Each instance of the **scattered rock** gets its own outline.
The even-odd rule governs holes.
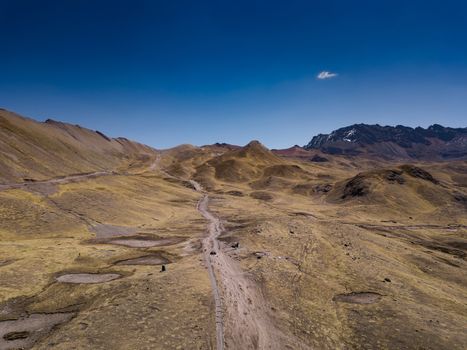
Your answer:
[[[313,191],[317,193],[326,193],[330,191],[333,187],[331,184],[319,184],[313,187]]]
[[[267,201],[269,201],[273,200],[273,196],[267,192],[257,191],[255,192],[250,193],[250,197],[260,200]]]
[[[314,155],[310,160],[312,162],[327,162],[330,161],[326,158],[318,155]]]
[[[265,252],[254,252],[253,254],[257,259],[261,259],[262,257],[266,257],[268,254]]]
[[[300,266],[300,262],[296,259],[291,257],[285,256],[287,257],[284,257],[285,260],[289,262],[298,267]]]
[[[384,282],[391,282],[391,279],[387,278],[386,279],[385,277]]]
[[[404,184],[405,182],[405,180],[402,175],[404,173],[400,170],[387,170],[385,176],[386,180],[390,182],[396,182],[399,184]]]
[[[342,197],[342,199],[344,199],[350,197],[358,197],[366,195],[369,191],[369,187],[367,183],[365,181],[365,176],[362,174],[358,174],[346,183]]]
[[[454,199],[458,202],[467,206],[467,196],[461,193],[457,192],[453,194]]]
[[[432,182],[432,183],[437,184],[440,182],[434,178],[430,173],[425,170],[415,166],[411,165],[402,165],[400,168],[406,173],[411,176],[417,178]]]
[[[105,140],[110,142],[111,140],[110,138],[101,132],[97,130],[94,132],[100,136],[105,139]]]
[[[291,215],[296,216],[302,216],[316,218],[316,216],[310,213],[306,212],[292,212]]]
[[[239,248],[239,242],[235,242],[231,244],[231,247],[237,249],[235,248]]]
[[[242,197],[245,195],[242,192],[234,190],[226,192],[228,194],[234,196]]]

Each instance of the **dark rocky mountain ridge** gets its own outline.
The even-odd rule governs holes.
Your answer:
[[[356,124],[338,129],[329,134],[320,134],[314,137],[304,148],[308,150],[319,150],[325,153],[334,154],[361,155],[366,154],[389,159],[408,158],[434,160],[467,158],[467,128],[451,128],[435,124],[425,129],[421,127],[414,128],[398,125],[394,127],[390,126]]]

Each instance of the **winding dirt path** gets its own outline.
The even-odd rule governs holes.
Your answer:
[[[224,349],[224,344],[230,349],[304,349],[308,348],[293,336],[285,334],[277,328],[270,314],[270,308],[256,283],[246,275],[238,263],[227,255],[218,239],[219,236],[224,230],[221,220],[208,210],[209,196],[205,193],[198,203],[197,208],[202,215],[209,221],[208,230],[209,234],[203,241],[203,249],[204,257],[212,287],[215,301],[217,350]],[[196,182],[192,180],[192,184],[197,190],[202,192],[201,186]]]
[[[216,350],[224,350],[224,334],[223,311],[222,302],[218,285],[214,270],[211,252],[215,253],[218,257],[220,252],[219,245],[217,238],[223,230],[219,219],[217,218],[208,211],[208,204],[209,198],[206,193],[197,204],[197,208],[202,215],[209,221],[208,230],[209,234],[203,241],[204,260],[207,267],[213,293],[215,304],[216,341]],[[199,192],[201,189],[200,185],[193,181],[193,184]]]
[[[64,184],[72,182],[82,181],[88,179],[104,176],[112,175],[116,175],[120,174],[115,171],[107,170],[109,171],[99,171],[88,173],[77,174],[64,176],[56,178],[46,179],[48,180],[30,181],[14,183],[0,184],[0,191],[4,190],[24,188],[30,186],[45,184]],[[152,163],[148,166],[147,171],[154,171],[158,170],[162,171],[164,175],[171,176],[164,171],[160,169],[161,156],[159,152],[156,157]]]
[[[62,184],[71,182],[75,181],[79,181],[91,178],[110,175],[115,173],[112,171],[99,171],[95,172],[83,174],[79,174],[50,179],[49,180],[33,181],[18,183],[4,184],[0,184],[0,190],[15,189],[41,184]]]

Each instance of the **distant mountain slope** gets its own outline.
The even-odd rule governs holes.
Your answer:
[[[79,126],[50,120],[42,123],[26,118],[5,110],[0,110],[0,183],[19,182],[27,180],[40,180],[52,177],[107,170],[113,170],[120,166],[141,160],[155,157],[156,151],[150,147],[122,138],[110,138],[99,132],[90,130]]]
[[[425,129],[420,127],[412,128],[399,125],[395,127],[387,126],[360,124],[355,124],[350,126],[338,129],[329,134],[320,134],[314,137],[304,148],[308,150],[317,149],[330,154],[365,155],[372,155],[387,159],[406,159],[411,158],[415,159],[432,160],[467,158],[467,128],[450,128],[435,124]]]
[[[283,162],[279,157],[275,155],[257,141],[253,141],[245,146],[237,149],[231,150],[211,159],[197,168],[196,175],[196,179],[208,186],[208,178],[214,178],[221,181],[237,183],[246,182],[250,181],[261,175],[264,168],[268,166],[279,164]]]
[[[311,158],[313,154],[307,150],[304,149],[304,148],[297,145],[293,145],[295,146],[285,149],[271,149],[272,152],[277,155],[285,157],[310,158]]]

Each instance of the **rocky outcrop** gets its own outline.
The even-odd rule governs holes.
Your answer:
[[[314,137],[304,148],[310,150],[315,149],[330,154],[357,155],[372,155],[388,159],[402,159],[406,158],[434,160],[444,159],[467,158],[467,128],[450,128],[435,124],[425,129],[420,127],[414,128],[398,125],[394,127],[390,126],[355,124],[350,126],[338,129],[329,134],[320,134]]]

